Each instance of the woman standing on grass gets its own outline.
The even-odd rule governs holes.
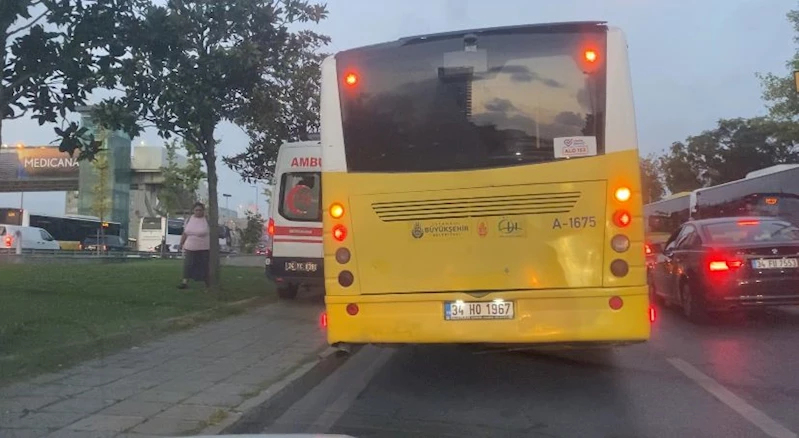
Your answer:
[[[189,279],[200,281],[204,281],[208,286],[210,242],[210,230],[209,225],[205,216],[205,208],[203,203],[197,202],[193,208],[193,215],[185,222],[180,244],[184,252],[184,261],[183,278],[181,284],[178,286],[181,290],[187,288]]]

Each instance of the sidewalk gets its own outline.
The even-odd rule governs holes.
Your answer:
[[[293,303],[276,303],[233,317],[183,332],[57,373],[45,375],[0,389],[0,437],[125,437],[168,436],[215,432],[214,426],[231,422],[247,405],[246,400],[253,398],[303,365],[313,364],[328,344],[318,323],[322,305],[304,301]]]

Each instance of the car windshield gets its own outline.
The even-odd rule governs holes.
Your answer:
[[[747,220],[739,220],[705,225],[704,229],[709,238],[710,243],[723,244],[739,244],[746,243],[799,241],[799,228],[787,222],[779,221]]]

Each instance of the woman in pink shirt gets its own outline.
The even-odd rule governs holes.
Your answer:
[[[210,230],[209,225],[205,216],[205,209],[204,204],[198,202],[194,204],[193,212],[194,214],[187,219],[184,225],[184,231],[181,238],[181,246],[184,251],[184,263],[183,278],[181,284],[178,286],[181,290],[187,288],[189,279],[199,281],[203,281],[208,285],[209,260],[210,246]]]

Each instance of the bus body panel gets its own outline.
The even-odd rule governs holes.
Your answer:
[[[337,271],[329,271],[328,295],[337,295],[428,292],[433,291],[527,289],[598,287],[609,283],[632,285],[643,281],[632,274],[616,281],[606,274],[613,253],[604,251],[609,247],[605,229],[612,229],[612,211],[608,213],[610,191],[606,175],[623,175],[622,170],[636,165],[638,157],[635,150],[586,159],[509,168],[460,172],[457,179],[448,174],[325,174],[323,197],[331,202],[343,202],[351,214],[347,215],[353,258],[348,264],[356,270],[355,283],[347,289],[337,285]],[[634,222],[624,231],[631,239],[630,253],[643,253],[643,224],[640,211],[631,210]],[[633,186],[634,182],[620,178],[611,180],[612,187]],[[630,258],[631,270],[643,266],[643,260]],[[335,253],[326,253],[328,266],[336,265]],[[581,181],[568,181],[571,174],[579,174]],[[420,237],[413,237],[416,226],[423,228]],[[333,230],[327,224],[325,236],[329,239]],[[540,214],[513,214],[525,210]],[[434,218],[469,214],[460,218]],[[331,238],[328,249],[337,246]],[[539,179],[550,183],[533,183]]]
[[[482,300],[465,293],[399,294],[363,296],[358,299],[359,312],[354,317],[346,312],[347,305],[353,301],[350,297],[326,296],[328,340],[330,344],[345,343],[506,343],[533,344],[537,343],[626,342],[632,343],[647,341],[650,335],[649,304],[646,285],[615,289],[579,289],[539,291],[533,297],[528,291],[508,291],[496,293],[515,303],[515,318],[508,320],[483,320],[449,321],[444,319],[443,302],[461,300],[467,303]],[[608,308],[608,295],[620,296],[625,304],[620,310],[614,311]]]
[[[292,190],[307,181],[316,186],[315,190],[320,193],[322,160],[320,143],[315,141],[285,143],[279,150],[276,164],[273,197],[270,207],[270,216],[274,224],[268,272],[278,281],[323,284],[321,206],[319,193],[311,206],[297,194],[296,202]]]

